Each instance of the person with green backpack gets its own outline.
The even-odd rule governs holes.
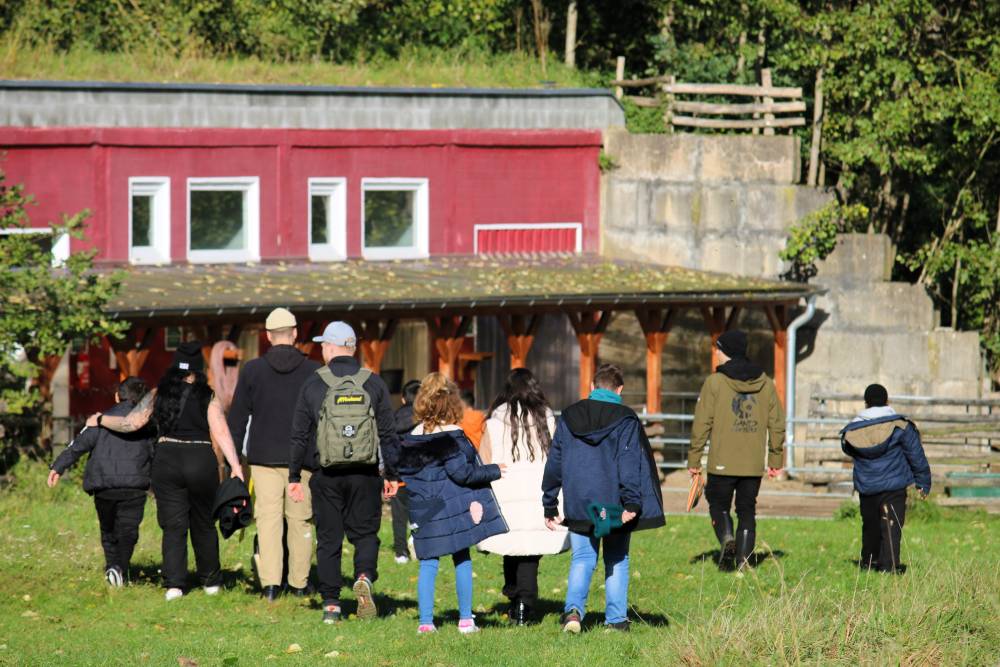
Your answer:
[[[372,588],[378,576],[377,569],[384,475],[387,495],[394,494],[398,479],[396,469],[399,453],[399,443],[388,388],[379,376],[361,367],[356,358],[357,339],[353,328],[345,322],[332,322],[314,341],[322,344],[322,354],[325,364],[302,385],[293,417],[289,471],[289,496],[295,502],[305,501],[301,480],[303,468],[312,472],[309,482],[317,535],[317,565],[324,623],[335,623],[341,619],[340,593],[344,583],[340,568],[344,536],[354,547],[354,591],[358,618],[366,619],[378,616]]]

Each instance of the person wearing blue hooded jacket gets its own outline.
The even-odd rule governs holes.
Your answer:
[[[543,503],[547,526],[552,529],[561,524],[569,528],[572,553],[562,625],[565,632],[579,633],[591,581],[602,541],[604,550],[606,607],[605,624],[608,629],[628,631],[627,606],[630,538],[633,531],[663,526],[665,522],[658,473],[647,437],[636,412],[622,404],[623,374],[618,367],[605,363],[596,372],[589,397],[566,408],[559,419],[547,459],[542,483]],[[564,517],[559,514],[559,491],[563,494]],[[609,519],[611,528],[602,524]]]
[[[417,424],[403,442],[400,451],[398,470],[410,493],[409,517],[415,553],[420,562],[417,586],[419,617],[418,634],[436,632],[433,616],[435,584],[441,556],[451,555],[455,568],[455,581],[459,612],[458,631],[463,634],[478,632],[472,612],[473,579],[470,547],[492,536],[507,532],[508,528],[490,484],[505,473],[506,465],[484,465],[459,425],[464,411],[456,384],[440,373],[432,373],[422,380],[414,404],[414,417]]]
[[[908,486],[915,484],[924,498],[931,490],[931,473],[916,425],[889,406],[887,390],[882,385],[872,384],[866,390],[864,396],[866,408],[840,432],[842,451],[854,460],[853,481],[859,495],[862,520],[862,545],[859,563],[860,567],[886,572],[901,573],[900,556],[901,535],[905,517],[906,494]]]

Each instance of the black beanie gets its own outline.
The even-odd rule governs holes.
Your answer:
[[[202,344],[198,341],[189,341],[179,344],[174,354],[172,367],[195,372],[202,372],[204,369],[204,358],[202,352]]]
[[[867,407],[883,407],[888,405],[888,394],[886,388],[879,384],[872,384],[867,387],[864,393],[864,400]]]
[[[718,339],[716,345],[722,352],[732,359],[746,358],[747,354],[747,337],[745,332],[739,330],[725,331]]]

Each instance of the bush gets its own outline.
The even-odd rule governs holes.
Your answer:
[[[847,205],[831,202],[821,208],[809,214],[792,226],[785,248],[778,254],[781,259],[791,263],[786,272],[782,274],[782,278],[797,282],[806,282],[817,274],[816,262],[826,258],[835,249],[837,234],[859,231],[867,221],[869,210],[862,204]]]
[[[633,102],[627,99],[623,99],[622,104],[624,108],[626,120],[626,126],[629,132],[643,134],[662,134],[667,132],[662,108],[639,107]]]
[[[850,500],[845,500],[837,509],[834,513],[834,520],[850,520],[858,518],[860,514],[859,504],[852,499]]]

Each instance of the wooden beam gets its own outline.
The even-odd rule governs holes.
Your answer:
[[[786,374],[786,367],[788,350],[787,345],[787,326],[789,319],[789,307],[785,305],[769,305],[764,308],[774,336],[774,363],[773,378],[776,391],[783,406],[785,405]]]
[[[711,336],[711,363],[712,373],[719,366],[720,354],[716,344],[721,334],[735,327],[742,309],[742,305],[735,304],[731,306],[722,305],[718,306],[703,306],[699,308]]]
[[[735,115],[757,113],[788,113],[803,112],[807,109],[804,101],[773,103],[735,103],[731,104],[682,101],[676,101],[672,106],[675,112],[703,114]],[[651,98],[636,98],[630,97],[639,107],[644,105],[638,103],[638,99],[646,101]]]
[[[699,118],[674,115],[671,122],[677,126],[723,129],[783,128],[805,126],[805,119],[801,117],[783,118],[739,119],[721,119]]]
[[[381,320],[373,318],[362,321],[358,321],[353,324],[358,337],[364,367],[377,374],[381,369],[381,365],[398,325],[398,319]]]
[[[576,334],[581,354],[579,373],[579,393],[581,400],[589,395],[591,385],[596,369],[600,343],[610,321],[611,309],[602,311],[588,311],[578,312],[568,311],[567,315]]]
[[[665,101],[655,98],[629,95],[624,98],[633,103],[638,107],[645,108],[658,108],[664,105]]]
[[[676,308],[659,309],[655,308],[637,309],[635,313],[644,334],[646,345],[646,407],[647,413],[654,414],[662,411],[662,354],[668,339],[673,323],[678,312]]]
[[[294,346],[305,355],[310,355],[315,344],[312,340],[313,332],[323,328],[322,323],[312,320],[308,320],[297,324],[298,335],[298,339]]]
[[[731,95],[757,97],[802,98],[802,87],[781,87],[750,85],[726,84],[716,84],[675,82],[671,81],[672,77],[667,75],[638,79],[617,79],[611,82],[611,86],[622,87],[644,87],[659,84],[665,84],[660,87],[666,92],[672,94],[709,95]]]
[[[539,312],[529,314],[502,314],[497,316],[500,325],[505,334],[510,352],[510,369],[527,367],[527,356],[533,344],[537,330],[540,325],[543,316]]]
[[[457,379],[459,355],[472,320],[471,316],[465,316],[444,316],[429,318],[427,321],[429,329],[434,339],[435,348],[439,356],[439,371],[451,380]]]
[[[122,339],[116,339],[105,337],[114,352],[115,358],[118,365],[120,381],[132,376],[139,376],[150,353],[150,348],[156,329],[152,327],[140,328],[133,325]]]

